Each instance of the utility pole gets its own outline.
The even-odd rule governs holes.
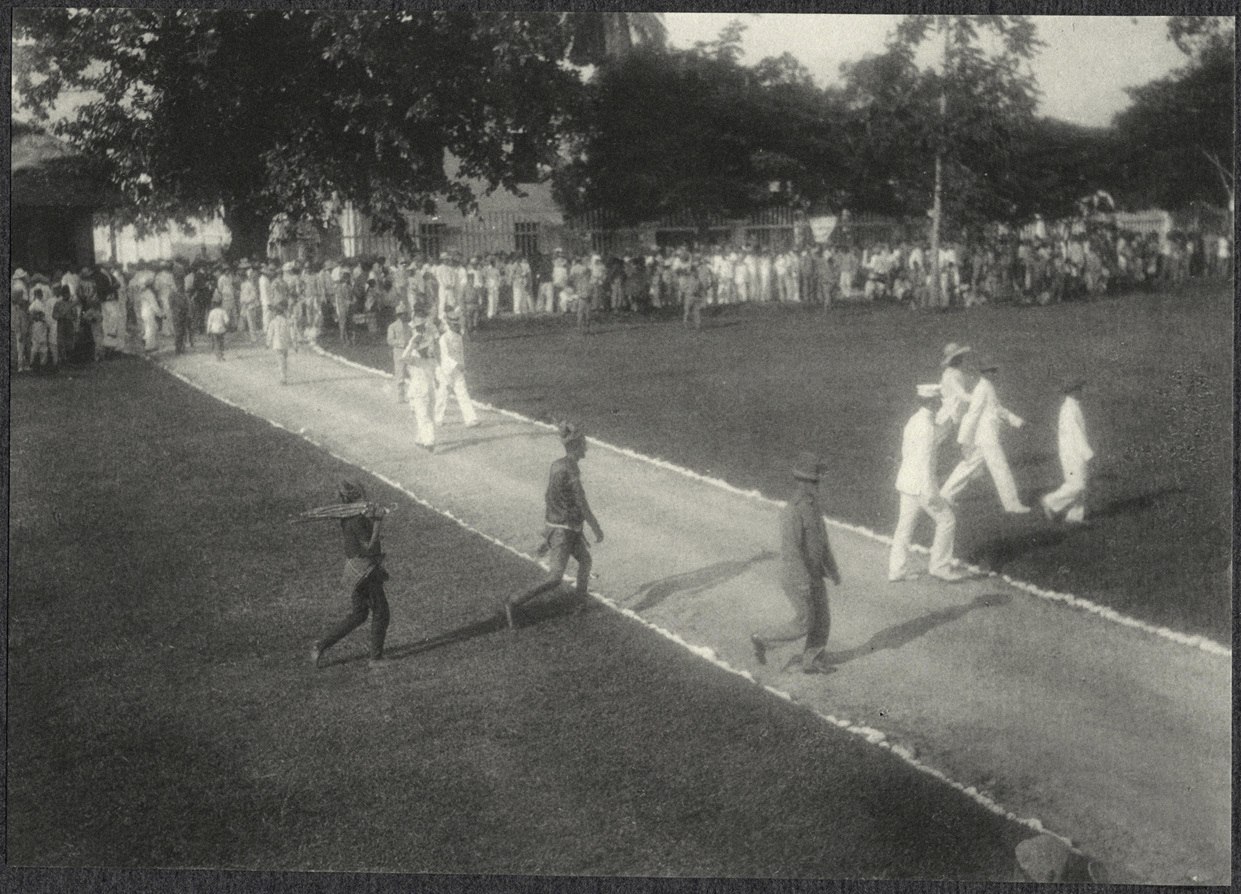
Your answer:
[[[946,85],[949,69],[950,30],[948,16],[938,16],[937,26],[944,36],[943,75],[939,100],[939,125],[936,137],[931,239],[930,254],[930,264],[932,283],[928,298],[929,306],[938,307],[944,306],[941,285],[940,254],[940,246],[942,219],[942,189],[943,141],[946,122],[947,100]]]

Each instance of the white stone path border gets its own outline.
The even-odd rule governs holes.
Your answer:
[[[1060,602],[1077,609],[1092,613],[1117,624],[1138,629],[1188,647],[1231,659],[1232,649],[1205,636],[1187,634],[1161,626],[1150,624],[1084,598],[1068,593],[1049,590],[1004,574],[987,571],[956,559],[955,563],[976,575],[996,578],[1019,590],[1049,601]],[[650,457],[627,448],[616,446],[593,437],[587,437],[590,443],[627,457],[665,469],[743,497],[782,508],[786,502],[766,497],[757,491],[740,489],[721,479],[706,476],[662,459]],[[892,538],[867,528],[825,516],[825,522],[834,527],[850,531],[890,546]],[[392,374],[353,361],[314,345],[314,352],[350,367],[391,380]],[[473,401],[479,408],[552,431],[554,426],[509,410],[492,406],[480,401]],[[930,554],[927,548],[913,543],[913,549],[924,554]]]
[[[889,741],[883,731],[801,705],[818,718],[889,752],[908,765],[958,791],[990,812],[1038,833],[1053,836],[1081,856],[1070,838],[1048,829],[1038,818],[1019,816],[976,787],[963,784],[919,760],[910,748]],[[296,432],[278,422],[266,418],[233,401],[210,392],[188,377],[158,362],[157,358],[147,357],[154,363],[178,380],[220,402],[301,439],[338,460],[359,469],[403,493],[420,505],[450,520],[463,529],[513,554],[541,567],[545,567],[537,558],[477,529],[448,511],[432,504],[398,482],[338,454],[302,431]],[[636,622],[723,670],[762,688],[768,693],[792,704],[799,704],[793,695],[770,685],[760,683],[750,672],[738,669],[719,658],[713,649],[688,642],[674,632],[652,623],[633,611],[617,604],[601,594],[591,590],[590,596],[615,612]],[[777,505],[784,505],[754,492],[742,491],[726,483],[592,439],[592,442],[620,453],[689,475],[699,480],[720,486],[735,493]],[[337,356],[315,346],[316,352],[350,366],[390,378],[387,374]],[[517,414],[478,403],[481,407],[527,423],[550,429],[555,427]],[[828,519],[831,523],[882,540],[886,539],[865,529]]]

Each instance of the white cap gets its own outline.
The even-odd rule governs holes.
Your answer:
[[[294,262],[288,261],[283,264],[282,268],[284,272],[292,272],[295,266]]]
[[[941,396],[941,386],[935,382],[928,384],[919,384],[915,387],[919,398],[932,398]]]

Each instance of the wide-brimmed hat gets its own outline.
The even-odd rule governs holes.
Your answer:
[[[998,362],[991,358],[983,357],[978,360],[977,367],[980,372],[989,372],[996,371],[1000,368]]]
[[[923,399],[936,398],[942,396],[942,387],[937,383],[916,384],[916,392],[918,397]]]
[[[1067,395],[1080,390],[1087,384],[1085,378],[1078,376],[1069,376],[1063,380],[1061,388],[1062,393]]]
[[[338,486],[338,496],[345,502],[359,502],[365,499],[365,490],[362,485],[350,479],[346,479],[341,481]]]
[[[12,280],[24,279],[28,278],[27,272],[22,268],[17,268],[12,275]]]
[[[823,464],[817,455],[807,451],[799,454],[793,466],[792,473],[795,479],[804,481],[817,482],[820,478],[823,468]]]
[[[971,351],[971,347],[964,345],[959,345],[955,342],[951,342],[945,346],[941,363],[942,366],[946,366],[955,358]]]
[[[1068,846],[1058,839],[1048,834],[1043,834],[1036,837],[1024,840],[1016,846],[1016,858],[1021,871],[1032,881],[1038,883],[1055,883],[1063,880],[1072,852]]]

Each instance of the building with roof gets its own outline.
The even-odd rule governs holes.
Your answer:
[[[87,161],[64,142],[33,127],[14,122],[11,141],[10,262],[12,270],[21,267],[31,272],[76,269],[95,261],[93,230],[95,215],[115,205],[118,198]]]

